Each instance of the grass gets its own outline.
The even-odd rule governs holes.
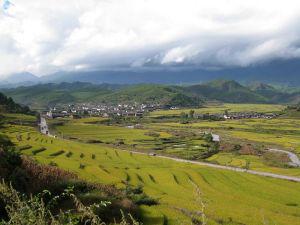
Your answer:
[[[300,224],[300,184],[298,183],[230,171],[225,171],[183,163],[178,163],[170,160],[144,155],[133,154],[97,144],[87,144],[70,140],[54,139],[39,134],[35,129],[24,126],[9,125],[4,130],[13,140],[19,146],[31,145],[35,149],[43,147],[48,149],[34,156],[39,162],[48,164],[52,161],[64,169],[76,172],[79,176],[90,181],[113,184],[122,188],[124,181],[128,181],[133,185],[142,184],[146,193],[152,197],[159,200],[160,205],[150,206],[143,206],[141,210],[144,224],[166,224],[191,224],[190,219],[180,209],[192,211],[202,210],[195,197],[194,192],[195,188],[191,180],[200,187],[206,207],[206,215],[208,219],[208,224],[263,224],[263,220],[268,224],[286,225],[293,224]],[[72,157],[66,157],[66,153],[52,157],[48,156],[59,151],[64,148],[73,153]],[[29,132],[32,138],[19,141],[15,138],[19,133],[26,137]],[[81,152],[87,156],[94,154],[96,159],[89,157],[80,158]],[[32,149],[21,151],[32,156]]]

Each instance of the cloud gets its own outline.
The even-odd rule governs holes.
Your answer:
[[[132,68],[178,66],[213,67],[246,66],[278,58],[291,58],[300,57],[300,32],[299,28],[300,2],[292,0],[279,1],[263,0],[244,1],[236,0],[212,0],[208,1],[190,0],[181,1],[177,0],[76,0],[14,0],[13,6],[0,13],[0,59],[1,63],[0,72],[3,75],[16,72],[27,71],[41,75],[50,73],[60,70],[89,70],[105,68]]]

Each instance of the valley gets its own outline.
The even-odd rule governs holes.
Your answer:
[[[7,120],[11,122],[2,129],[3,134],[9,136],[17,146],[31,146],[21,153],[33,157],[40,163],[53,165],[74,172],[87,181],[111,184],[123,189],[126,183],[136,186],[142,185],[146,194],[158,200],[159,204],[150,206],[145,205],[140,207],[143,224],[187,224],[190,219],[197,216],[201,210],[201,203],[205,204],[205,218],[208,224],[260,224],[263,219],[271,224],[293,224],[297,219],[300,183],[290,181],[278,178],[288,176],[300,179],[300,168],[288,166],[289,160],[282,155],[273,155],[269,156],[265,149],[275,147],[291,151],[299,155],[298,150],[300,145],[297,141],[298,135],[298,119],[281,117],[270,119],[248,119],[217,121],[198,120],[193,118],[185,119],[188,123],[182,123],[180,115],[174,122],[174,113],[181,115],[180,110],[156,111],[143,118],[129,118],[115,121],[108,118],[95,117],[46,119],[51,133],[54,137],[41,134],[36,126],[24,126],[25,121],[35,121],[32,117],[10,114]],[[285,107],[278,105],[225,104],[217,106],[209,106],[202,109],[197,113],[218,113],[228,110],[232,112],[243,112],[250,111],[279,113]],[[205,134],[209,131],[220,135],[221,142],[216,144]],[[267,173],[280,174],[277,178],[258,176],[260,172]],[[229,166],[237,169],[223,170],[221,166]],[[183,160],[192,160],[200,165],[188,163]],[[244,170],[254,174],[239,172]],[[254,218],[246,215],[258,215]],[[168,115],[173,119],[169,122]],[[187,113],[191,109],[185,109]]]

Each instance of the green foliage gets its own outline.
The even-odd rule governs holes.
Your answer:
[[[25,106],[21,106],[21,105],[15,103],[11,97],[8,97],[6,96],[2,93],[0,93],[0,112],[13,113],[22,113],[27,114],[32,113],[29,108],[30,107]]]
[[[55,157],[63,154],[66,152],[64,150],[60,150],[51,154],[50,155],[50,156]]]
[[[36,195],[28,198],[20,194],[11,186],[7,186],[3,181],[0,185],[0,200],[5,204],[8,220],[4,220],[0,222],[1,225],[21,224],[44,225],[63,225],[67,224],[78,225],[82,224],[99,225],[106,225],[95,212],[102,207],[106,207],[111,203],[102,201],[99,203],[86,206],[72,193],[72,189],[66,189],[63,193],[58,196],[53,196],[47,204],[42,200],[44,195],[51,195],[50,191],[45,191],[40,195]],[[50,210],[59,200],[66,197],[70,198],[75,206],[75,210],[61,210],[59,213],[55,214]],[[140,224],[131,217],[129,217],[131,222],[127,222],[127,218],[122,213],[122,219],[119,225],[127,225],[132,224],[137,225]]]
[[[35,155],[46,150],[46,148],[42,147],[37,149],[36,149],[32,151],[32,154]]]

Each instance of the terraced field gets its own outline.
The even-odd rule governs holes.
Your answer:
[[[208,105],[207,107],[201,108],[194,108],[195,113],[202,114],[209,113],[213,114],[214,113],[222,113],[226,110],[230,112],[259,112],[264,113],[275,112],[279,112],[281,111],[286,107],[282,105],[262,104],[216,104],[214,105]],[[181,115],[179,114],[183,112],[187,113],[192,109],[177,109],[173,110],[163,110],[155,111],[150,114],[151,117],[164,116]]]
[[[154,150],[158,153],[164,153],[169,155],[173,155],[188,159],[194,158],[207,150],[206,146],[207,142],[203,140],[202,135],[187,134],[186,131],[179,134],[172,134],[173,130],[162,130],[158,127],[157,129],[135,128],[131,126],[111,125],[104,125],[99,123],[102,119],[90,117],[92,118],[86,118],[74,120],[52,120],[53,124],[58,123],[54,121],[63,121],[65,124],[58,126],[54,126],[52,131],[59,136],[63,136],[64,138],[75,139],[79,141],[90,142],[102,142],[108,144],[118,144],[122,140],[122,147],[125,147],[129,150],[135,149],[147,151],[152,151]],[[144,128],[144,125],[140,126]]]
[[[187,129],[196,131],[207,130],[211,130],[221,136],[221,140],[233,143],[253,143],[259,146],[263,149],[269,147],[273,147],[281,149],[285,149],[296,153],[300,158],[300,120],[288,118],[278,118],[274,119],[247,119],[237,120],[215,121],[201,121],[189,124],[171,123],[149,124],[149,129],[164,129],[180,129],[185,130]],[[241,167],[245,167],[247,163],[250,169],[296,176],[300,176],[300,168],[282,168],[269,166],[265,164],[262,157],[251,155],[239,155],[231,153],[225,153],[221,152],[208,159],[208,161],[218,163],[222,165],[227,165]]]
[[[94,182],[111,183],[122,187],[124,180],[134,185],[143,185],[147,194],[158,199],[160,204],[156,206],[143,207],[142,211],[144,224],[191,224],[191,214],[195,214],[202,209],[200,200],[205,203],[205,213],[207,220],[207,224],[218,224],[237,225],[245,224],[249,225],[266,224],[288,225],[293,224],[300,224],[300,184],[298,183],[263,177],[230,171],[225,171],[183,163],[174,162],[170,160],[157,158],[153,156],[139,155],[105,146],[101,144],[87,144],[80,142],[51,138],[40,134],[35,128],[17,125],[9,125],[2,129],[5,134],[9,135],[18,146],[24,146],[22,152],[32,156],[42,163],[51,163],[68,170],[76,172],[83,178]],[[197,197],[195,183],[201,191],[201,195]]]

